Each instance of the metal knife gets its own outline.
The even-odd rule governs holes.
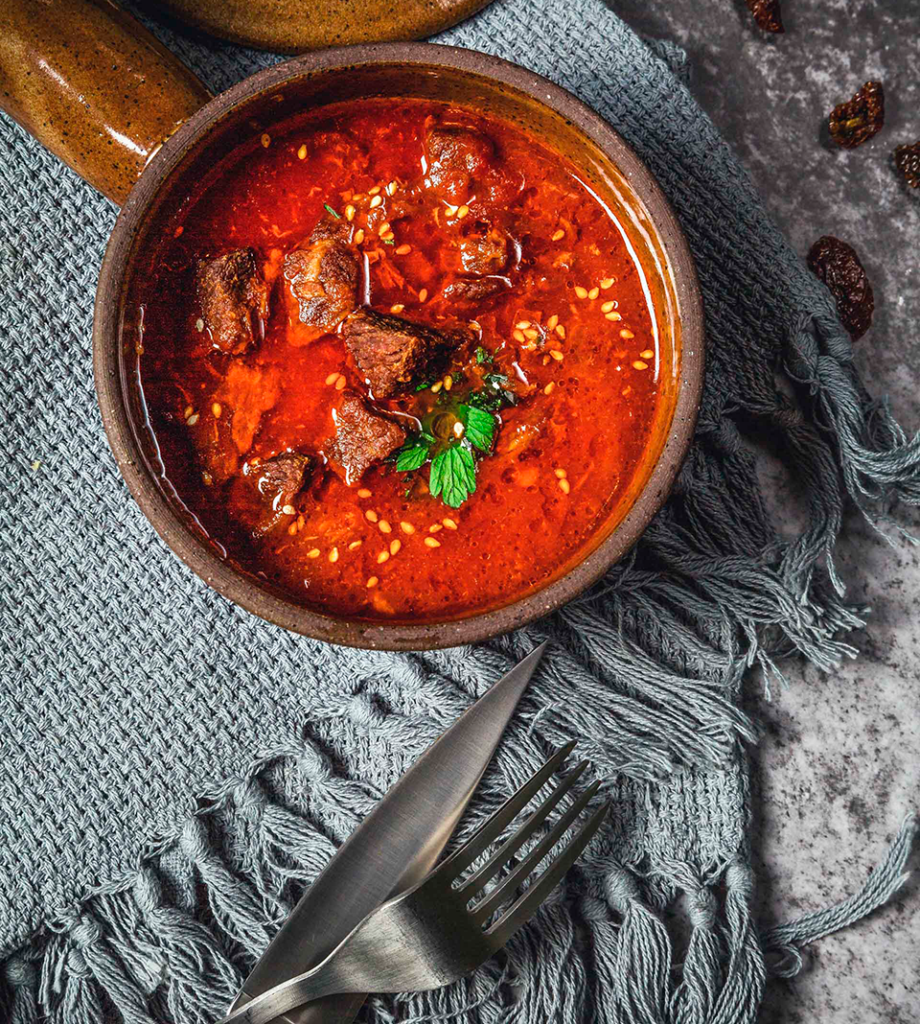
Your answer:
[[[466,808],[545,649],[546,642],[535,649],[475,703],[425,751],[416,763],[400,778],[342,846],[306,892],[253,969],[230,1010],[235,1010],[260,994],[319,963],[370,912],[387,899],[420,881],[433,867]],[[350,1024],[367,996],[349,994],[327,997],[292,1011],[277,1020],[292,1024]]]

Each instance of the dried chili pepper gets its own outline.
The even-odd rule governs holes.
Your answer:
[[[884,126],[884,90],[881,81],[869,81],[864,84],[849,101],[836,105],[829,116],[829,128],[832,139],[843,148],[855,148],[874,136]]]
[[[784,33],[779,0],[746,0],[748,6],[757,25],[764,31],[774,33]]]
[[[870,282],[855,250],[848,244],[832,236],[823,236],[814,243],[808,254],[808,266],[829,288],[835,299],[839,317],[854,340],[858,340],[869,329],[874,309],[874,295]]]
[[[916,189],[920,188],[920,141],[910,145],[901,145],[896,147],[893,154],[895,167],[898,173],[909,186]]]

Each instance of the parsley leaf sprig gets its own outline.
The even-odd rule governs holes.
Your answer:
[[[433,497],[441,496],[442,501],[451,508],[458,508],[476,489],[476,466],[471,449],[463,444],[445,449],[432,460],[429,482],[429,490]]]

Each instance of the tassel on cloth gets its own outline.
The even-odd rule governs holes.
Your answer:
[[[39,975],[34,964],[21,955],[15,955],[6,962],[4,973],[6,983],[11,992],[11,1001],[8,1007],[9,1013],[9,1024],[31,1024],[39,1018],[38,1001],[38,985]]]
[[[763,937],[764,949],[779,956],[779,960],[771,969],[771,974],[780,977],[794,977],[803,967],[802,947],[858,921],[883,905],[902,887],[909,877],[905,867],[918,831],[918,823],[914,814],[909,814],[905,819],[884,861],[873,870],[863,888],[857,893],[832,907],[806,915],[794,922],[774,928]]]
[[[141,866],[135,883],[134,896],[142,915],[154,938],[164,963],[162,984],[165,989],[165,1001],[171,1020],[185,1024],[206,1024],[220,1017],[231,1003],[244,979],[225,955],[213,933],[188,915],[164,904],[161,884],[154,870],[148,866]]]

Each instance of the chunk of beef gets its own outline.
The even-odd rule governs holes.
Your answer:
[[[474,278],[459,278],[442,290],[443,298],[451,302],[471,307],[483,304],[488,300],[510,288],[510,283],[507,278],[498,276]]]
[[[437,328],[417,323],[392,315],[379,313],[367,307],[361,307],[343,325],[343,336],[359,368],[365,375],[375,397],[390,397],[410,389],[413,385],[437,375],[445,368],[451,355],[473,340],[475,334],[468,328]]]
[[[298,493],[304,488],[314,461],[310,457],[294,451],[285,451],[270,459],[252,459],[244,469],[244,475],[236,478],[232,485],[232,502],[240,522],[254,538],[261,538],[279,524],[290,520],[292,505]]]
[[[506,235],[497,228],[486,225],[479,225],[459,241],[460,263],[465,273],[478,276],[483,276],[501,273],[508,264],[508,240]]]
[[[425,150],[428,166],[427,175],[436,191],[447,199],[461,204],[468,198],[473,190],[473,182],[486,173],[495,157],[495,146],[488,137],[470,128],[459,126],[439,126],[430,128],[425,137]]]
[[[256,254],[252,248],[242,248],[199,264],[197,279],[197,288],[201,317],[210,335],[214,347],[225,353],[237,354],[245,351],[264,335],[264,322],[268,314],[269,288],[260,271]]]
[[[327,443],[325,451],[328,458],[344,475],[345,483],[349,485],[356,484],[371,466],[384,460],[402,445],[406,436],[405,431],[397,424],[369,408],[365,402],[355,393],[346,391],[338,408],[333,411],[333,417],[336,424],[336,436]]]
[[[334,330],[357,305],[358,263],[356,255],[347,243],[350,230],[347,222],[336,220],[330,216],[320,221],[306,242],[285,257],[282,271],[288,286],[285,290],[292,330],[289,337],[292,344],[305,345]]]
[[[250,476],[258,493],[265,503],[275,509],[288,505],[303,488],[312,463],[310,457],[295,451],[287,451],[267,460],[254,460],[250,464]]]

